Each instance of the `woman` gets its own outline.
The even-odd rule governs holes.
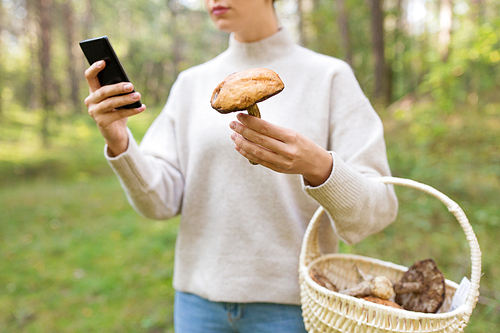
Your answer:
[[[137,211],[150,218],[165,219],[181,214],[174,269],[175,306],[174,322],[176,332],[305,332],[301,316],[298,279],[298,260],[302,238],[308,222],[319,205],[324,207],[331,221],[322,227],[322,249],[335,252],[339,239],[352,244],[384,228],[395,219],[397,200],[392,188],[369,178],[389,175],[381,122],[360,88],[349,66],[337,59],[314,53],[295,44],[284,29],[280,29],[274,11],[272,0],[205,0],[206,9],[219,29],[231,33],[229,48],[216,58],[181,73],[171,91],[165,108],[149,129],[139,147],[126,126],[126,118],[145,111],[145,106],[131,110],[116,109],[140,98],[140,93],[116,96],[133,90],[131,83],[100,87],[96,74],[104,67],[103,61],[92,64],[86,72],[90,93],[85,102],[106,141],[106,158],[120,180],[130,202]],[[222,115],[210,108],[210,98],[213,90],[229,73],[263,66],[277,72],[285,83],[285,91],[258,105],[265,120],[242,114]],[[247,159],[257,162],[257,166],[251,165]]]

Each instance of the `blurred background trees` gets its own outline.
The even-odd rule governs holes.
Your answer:
[[[0,73],[1,111],[18,105],[26,110],[41,110],[39,130],[45,146],[54,133],[57,122],[85,111],[82,101],[87,91],[82,73],[87,66],[77,41],[106,34],[112,41],[130,76],[141,92],[147,105],[153,107],[164,103],[171,85],[179,71],[209,59],[226,48],[227,36],[217,31],[209,20],[200,1],[194,0],[143,1],[139,0],[126,0],[117,2],[89,0],[2,0],[0,10]],[[499,82],[499,54],[500,4],[491,0],[281,0],[276,3],[282,23],[291,30],[301,44],[319,52],[341,58],[351,64],[367,95],[378,105],[387,106],[409,94],[416,98],[425,95],[438,102],[441,112],[451,113],[459,104],[468,103],[478,108],[494,102]]]
[[[165,102],[171,85],[181,70],[208,59],[223,49],[227,38],[217,33],[207,20],[207,16],[200,4],[191,3],[183,4],[176,1],[127,1],[118,3],[87,0],[11,0],[1,2],[0,51],[1,82],[0,86],[2,110],[18,106],[27,111],[39,112],[39,133],[44,146],[49,146],[51,136],[57,135],[57,122],[71,120],[73,115],[84,112],[83,99],[87,92],[83,72],[88,65],[78,45],[79,40],[108,34],[133,81],[145,97],[145,102],[151,107]]]

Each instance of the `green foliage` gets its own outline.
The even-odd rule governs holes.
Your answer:
[[[373,66],[371,54],[371,39],[369,15],[369,7],[364,0],[352,0],[345,3],[346,10],[349,14],[348,20],[350,36],[356,36],[356,38],[351,38],[352,58],[352,67],[364,91],[368,93],[372,90]],[[345,60],[346,56],[346,51],[342,44],[337,19],[339,12],[337,4],[333,1],[318,1],[316,6],[310,14],[305,18],[310,20],[310,26],[311,32],[308,42],[306,46],[320,53],[325,54]]]
[[[111,170],[105,162],[103,152],[104,139],[100,137],[99,132],[92,118],[86,115],[71,115],[59,114],[50,124],[53,140],[50,150],[42,147],[42,138],[39,133],[39,120],[42,116],[42,109],[28,111],[16,105],[9,104],[9,112],[3,116],[0,126],[0,184],[8,184],[39,179],[63,179],[76,181],[93,177],[111,175]],[[161,108],[148,108],[144,113],[129,120],[128,125],[135,132],[137,140],[141,138],[149,125],[159,112]]]
[[[498,87],[500,83],[500,73],[498,64],[500,64],[500,21],[499,19],[484,24],[477,29],[468,21],[464,22],[455,33],[451,46],[452,51],[446,62],[442,61],[435,53],[431,54],[431,65],[417,91],[421,95],[429,94],[436,103],[438,109],[448,114],[453,113],[455,108],[460,104],[467,103],[472,104],[477,111],[478,107],[484,107],[484,102],[493,99],[498,103]]]

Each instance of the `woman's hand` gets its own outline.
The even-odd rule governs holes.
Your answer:
[[[130,109],[116,109],[122,106],[130,104],[141,99],[139,92],[130,93],[134,88],[130,82],[123,82],[112,85],[102,86],[100,84],[97,75],[105,66],[105,61],[101,60],[93,64],[85,71],[85,75],[89,89],[90,94],[85,100],[85,104],[88,108],[89,115],[93,118],[106,141],[108,148],[112,155],[116,156],[124,152],[128,147],[128,136],[126,128],[127,118],[142,112],[146,109],[144,103],[140,108]]]
[[[277,126],[259,118],[240,113],[237,117],[239,121],[231,121],[230,126],[234,131],[230,137],[235,143],[235,149],[243,156],[250,160],[280,173],[295,174],[301,174],[308,183],[312,186],[319,186],[327,180],[332,170],[333,164],[332,155],[305,136],[293,130]]]

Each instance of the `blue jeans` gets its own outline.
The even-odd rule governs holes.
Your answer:
[[[174,310],[174,325],[176,333],[264,333],[268,332],[273,333],[306,333],[301,313],[301,306],[266,303],[238,303],[212,302],[195,295],[176,291],[175,295]]]

